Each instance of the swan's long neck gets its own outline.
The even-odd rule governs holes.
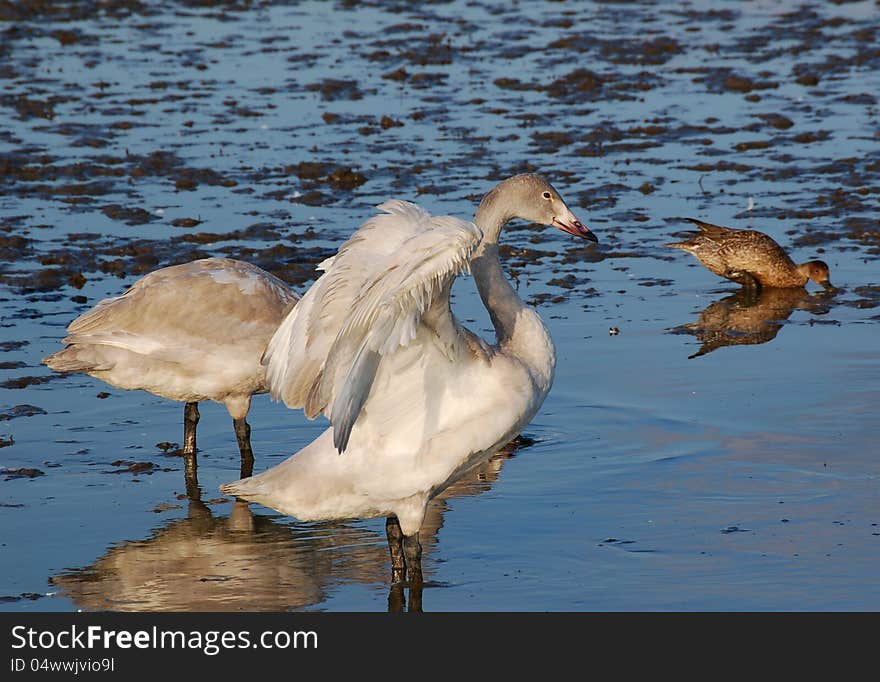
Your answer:
[[[502,228],[513,216],[506,209],[500,192],[496,189],[485,197],[478,210],[474,222],[483,231],[484,237],[471,260],[471,268],[480,296],[491,318],[495,331],[498,346],[518,357],[532,369],[534,379],[545,395],[552,382],[555,364],[555,350],[548,331],[536,312],[524,304],[505,276],[500,263],[498,239]]]
[[[484,237],[471,260],[471,269],[480,295],[484,305],[488,311],[495,329],[498,343],[502,344],[513,336],[517,317],[524,308],[524,304],[506,278],[500,264],[498,239],[503,226],[512,217],[504,209],[503,202],[499,200],[498,191],[493,191],[486,195],[478,208],[474,222],[482,230]]]

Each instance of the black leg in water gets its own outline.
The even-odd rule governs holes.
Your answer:
[[[386,533],[391,557],[392,569],[392,585],[401,583],[405,580],[406,574],[406,563],[403,545],[403,533],[396,516],[390,516],[386,518]]]
[[[240,474],[241,478],[245,478],[249,477],[253,474],[254,460],[254,455],[251,447],[250,438],[251,429],[245,418],[233,420],[234,428],[238,444],[241,457],[241,467]]]
[[[388,613],[405,613],[406,599],[404,586],[402,582],[391,583],[388,598]]]
[[[188,498],[193,499],[200,499],[201,492],[199,486],[197,475],[197,452],[184,453],[185,479],[185,485]]]
[[[423,580],[421,562],[422,549],[419,540],[419,533],[417,532],[404,538],[404,552],[405,556],[408,581],[411,589],[411,599],[412,597],[412,588],[415,586],[421,587]]]
[[[422,581],[417,583],[411,583],[409,590],[409,599],[407,612],[411,613],[423,613],[422,602],[423,585]]]
[[[388,613],[423,613],[422,603],[423,583],[411,584],[409,588],[408,605],[405,584],[401,582],[391,584],[388,597]]]
[[[186,402],[184,410],[184,440],[183,451],[184,455],[190,454],[195,455],[196,451],[196,428],[200,418],[197,402]]]

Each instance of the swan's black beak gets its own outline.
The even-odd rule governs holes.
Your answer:
[[[571,214],[560,219],[555,217],[553,220],[555,226],[567,233],[579,237],[598,243],[598,239],[587,227]]]

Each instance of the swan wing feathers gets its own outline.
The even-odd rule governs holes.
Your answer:
[[[251,264],[224,258],[210,258],[161,269],[146,275],[121,295],[103,300],[71,322],[65,344],[107,345],[172,362],[186,362],[213,348],[239,343],[257,337],[268,338],[297,299],[296,295],[282,280]]]
[[[433,216],[412,203],[392,199],[377,207],[384,212],[368,220],[339,250],[335,256],[321,264],[326,270],[282,323],[271,340],[264,357],[271,394],[293,408],[303,407],[310,419],[322,412],[332,420],[338,448],[346,439],[367,397],[381,359],[413,341],[427,311],[438,305],[452,319],[448,306],[451,283],[460,272],[469,270],[470,257],[482,238],[482,232],[472,223],[448,216]],[[438,333],[456,337],[438,340],[447,347],[457,345],[462,329],[455,323],[434,326]]]

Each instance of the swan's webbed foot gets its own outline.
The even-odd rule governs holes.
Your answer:
[[[237,440],[241,458],[240,478],[245,478],[249,477],[253,474],[254,456],[250,441],[251,428],[245,418],[233,419],[234,428]]]

